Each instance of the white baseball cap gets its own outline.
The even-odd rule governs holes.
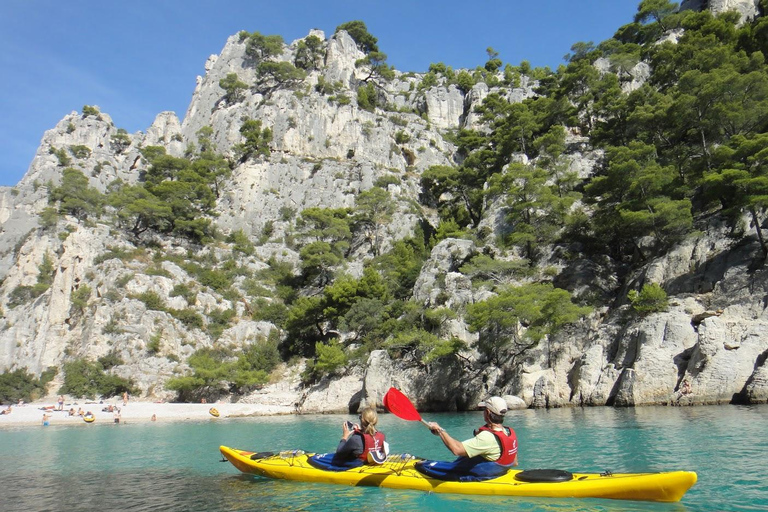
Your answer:
[[[507,405],[506,401],[502,398],[497,396],[493,396],[478,404],[479,407],[484,408],[495,414],[499,416],[503,416],[507,411]]]

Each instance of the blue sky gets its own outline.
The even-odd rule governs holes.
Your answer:
[[[96,105],[111,116],[116,125],[131,132],[147,130],[157,113],[171,109],[183,120],[198,75],[202,75],[207,57],[220,52],[228,36],[243,30],[280,35],[288,42],[306,35],[313,28],[323,29],[328,38],[339,24],[353,20],[363,20],[392,65],[403,71],[426,71],[431,62],[443,62],[455,68],[472,68],[487,61],[486,47],[494,47],[504,63],[518,64],[526,59],[534,66],[558,67],[574,42],[583,41],[599,42],[611,37],[619,26],[631,22],[640,0],[499,0],[495,1],[343,0],[221,0],[67,0],[0,0],[0,67],[5,78],[0,81],[0,186],[15,186],[25,173],[44,133],[72,110],[80,111],[83,105]]]

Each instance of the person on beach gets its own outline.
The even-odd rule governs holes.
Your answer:
[[[60,395],[58,398],[58,409],[59,411],[63,411],[64,403],[64,399],[63,395]]]
[[[120,423],[121,416],[119,408],[115,408],[113,416],[115,425]]]
[[[1,411],[0,412],[1,415],[6,415],[11,414],[12,410],[12,409],[11,405],[8,405],[7,408]]]
[[[44,413],[42,419],[42,425],[45,426],[49,426],[50,422],[50,418],[48,414],[46,413]]]
[[[385,434],[376,430],[376,426],[378,421],[378,417],[375,409],[367,406],[359,415],[360,425],[352,425],[346,421],[342,426],[343,434],[335,453],[335,459],[348,461],[358,459],[366,463],[381,463],[386,456]]]
[[[502,397],[493,396],[478,405],[483,409],[484,424],[474,431],[474,437],[460,442],[449,435],[445,429],[435,422],[429,422],[429,427],[433,434],[438,435],[448,449],[458,457],[455,461],[431,466],[424,464],[416,468],[421,471],[437,478],[463,474],[475,476],[482,478],[491,478],[505,473],[510,467],[518,465],[518,447],[517,438],[514,430],[503,425],[504,418],[507,411],[506,401]],[[440,474],[431,474],[433,470]]]
[[[157,419],[156,414],[153,414],[151,417],[150,421],[155,422]]]
[[[127,391],[124,391],[122,396],[123,400],[123,406],[126,406],[128,402],[129,399]]]

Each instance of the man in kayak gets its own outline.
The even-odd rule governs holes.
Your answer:
[[[513,429],[503,426],[504,417],[507,411],[507,405],[504,399],[494,396],[479,404],[483,409],[485,423],[475,431],[474,437],[461,442],[450,436],[447,431],[434,422],[428,424],[433,434],[438,435],[449,450],[459,458],[450,463],[434,462],[423,464],[418,469],[432,476],[449,480],[460,480],[467,476],[476,477],[480,479],[493,477],[505,473],[509,468],[518,464],[517,456],[518,448],[516,435]]]
[[[375,408],[367,407],[361,412],[360,419],[361,425],[349,425],[347,421],[342,426],[343,434],[335,453],[334,460],[352,460],[359,459],[367,463],[378,463],[385,451],[385,435],[376,429],[378,418]]]

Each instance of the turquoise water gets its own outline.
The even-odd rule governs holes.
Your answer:
[[[355,418],[341,415],[227,419],[182,423],[101,424],[0,429],[0,511],[128,510],[135,511],[307,511],[311,510],[454,511],[518,510],[523,511],[729,511],[768,510],[768,407],[721,407],[612,409],[604,408],[513,411],[506,422],[515,428],[519,437],[521,468],[557,468],[575,471],[643,472],[681,469],[698,471],[699,481],[679,503],[667,504],[607,500],[471,497],[374,488],[361,488],[269,480],[240,474],[231,464],[220,462],[219,444],[256,451],[274,451],[297,448],[317,452],[333,451],[340,436],[342,420]],[[393,452],[406,452],[423,457],[448,459],[450,454],[423,425],[382,414],[379,424],[387,435]],[[424,414],[425,419],[437,421],[455,437],[464,439],[482,418],[479,413]]]

